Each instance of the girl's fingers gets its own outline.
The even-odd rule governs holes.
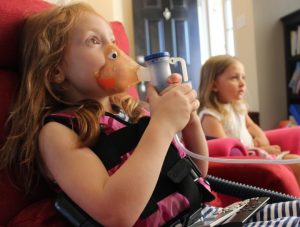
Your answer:
[[[186,98],[189,104],[192,111],[198,110],[200,103],[197,97],[197,93],[196,91],[192,89],[191,84],[182,84],[179,86],[177,86],[178,91],[182,93]]]
[[[170,89],[173,89],[175,86],[176,88],[179,92],[181,92],[186,95],[193,90],[191,84],[189,83],[182,83],[178,84],[174,84],[169,86]]]
[[[182,82],[182,78],[180,74],[175,73],[173,74],[172,74],[168,77],[167,82],[169,84],[177,84]]]
[[[181,83],[179,84],[172,84],[163,90],[159,95],[163,95],[169,92],[181,93],[181,95],[185,96],[190,106],[192,112],[198,109],[200,104],[197,98],[197,93],[196,91],[192,89],[192,87],[190,83],[186,83],[182,84]],[[156,91],[154,93],[155,88],[151,85],[152,86],[148,87],[152,89],[148,92],[148,98],[150,102],[155,96],[159,96],[158,95]],[[174,75],[175,80],[178,74],[172,74],[172,76]]]
[[[162,95],[168,92],[178,92],[180,95],[180,93],[187,97],[187,98],[190,103],[197,99],[197,95],[196,91],[192,89],[191,84],[179,84],[175,85],[171,85],[165,89],[159,94]]]
[[[169,86],[164,89],[160,92],[160,95],[162,95],[166,93],[172,89],[177,85],[175,84],[170,84]]]
[[[195,101],[199,102],[197,96],[197,92],[195,90],[191,89],[189,90],[188,90],[184,93],[188,99],[189,103],[195,102]]]
[[[183,85],[181,86],[186,87],[189,89],[186,91],[189,91],[191,87],[191,84],[187,85],[189,83],[182,84],[182,77],[181,75],[177,73],[174,73],[172,74],[168,77],[167,82],[170,85],[164,89],[164,90],[160,92],[160,95],[162,95],[169,91],[171,89],[178,85]]]
[[[147,85],[147,96],[146,100],[149,102],[151,102],[151,101],[159,96],[155,88],[149,83]]]
[[[192,106],[192,112],[195,111],[197,111],[200,106],[200,103],[198,99],[197,99],[193,101]]]
[[[169,91],[169,90],[173,88],[177,85],[180,85],[182,80],[180,74],[173,73],[175,74],[172,74],[168,77],[167,82],[169,85],[169,86],[165,88],[165,89],[160,92],[160,95],[162,95]]]

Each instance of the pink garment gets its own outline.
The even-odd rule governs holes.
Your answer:
[[[158,210],[146,219],[142,220],[140,219],[136,222],[134,226],[137,227],[145,227],[162,226],[174,217],[185,210],[189,207],[189,202],[184,196],[179,193],[174,193],[160,201],[158,203]]]

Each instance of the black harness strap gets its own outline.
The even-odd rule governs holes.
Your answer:
[[[139,141],[149,121],[149,117],[144,117],[140,119],[139,123],[135,124],[129,124],[123,128],[113,132],[108,135],[102,130],[97,141],[95,145],[90,148],[97,154],[97,155],[101,160],[105,166],[107,170],[111,169],[117,165],[121,162],[121,157],[135,148]],[[117,119],[119,118],[114,118]]]

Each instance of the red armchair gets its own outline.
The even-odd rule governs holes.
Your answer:
[[[41,0],[2,0],[0,6],[0,94],[0,146],[5,139],[4,127],[12,100],[14,95],[17,91],[17,87],[20,80],[18,69],[18,46],[20,33],[22,28],[22,24],[26,16],[50,7],[52,5]],[[52,226],[58,227],[63,226],[70,226],[54,208],[54,196],[47,187],[47,184],[41,184],[36,191],[31,193],[31,195],[26,195],[21,191],[15,188],[11,183],[6,173],[1,170],[0,175],[0,226],[21,226],[25,227]],[[127,54],[129,49],[128,40],[121,22],[112,22],[111,24],[116,37],[116,42]],[[133,88],[128,92],[133,96],[138,98],[137,91]]]
[[[39,0],[2,0],[0,6],[0,93],[0,145],[5,139],[4,126],[8,113],[10,105],[17,88],[20,79],[18,71],[18,43],[24,17],[34,12],[37,12],[50,7],[50,4]],[[51,192],[46,186],[46,184],[42,184],[30,195],[25,196],[23,192],[15,188],[11,183],[5,172],[0,171],[0,226],[68,226],[68,224],[53,208],[53,200]]]
[[[300,189],[296,179],[290,168],[286,165],[251,164],[226,164],[210,162],[209,174],[215,176],[240,183],[247,184],[291,195],[298,197],[300,196]],[[230,138],[224,138],[222,139],[216,139],[208,140],[209,152],[211,157],[226,157],[243,159],[244,158],[254,158],[247,156],[247,150],[238,139]],[[292,128],[276,129],[265,132],[271,144],[275,144],[280,145],[283,150],[289,150],[291,153],[300,154],[300,142],[299,138],[300,134],[300,127],[294,127]],[[226,205],[236,200],[230,197],[225,200],[223,199],[220,203],[214,202],[215,205]]]
[[[271,144],[275,144],[280,146],[282,150],[286,150],[291,152],[292,153],[296,154],[300,154],[300,126],[296,126],[298,127],[284,128],[277,129],[271,130],[269,130],[265,132]]]

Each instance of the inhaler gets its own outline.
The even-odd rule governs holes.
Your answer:
[[[146,67],[140,66],[137,71],[137,76],[139,81],[148,81],[155,86],[158,92],[162,91],[162,90],[168,86],[167,79],[171,74],[170,64],[174,64],[179,62],[182,70],[183,82],[189,82],[185,59],[178,57],[170,57],[169,52],[159,52],[146,56],[145,57],[145,61]],[[194,153],[188,150],[181,142],[177,133],[175,136],[175,141],[184,151],[188,155],[193,158],[206,161],[224,163],[229,163],[233,164],[235,163],[264,164],[293,164],[300,163],[300,158],[294,159],[285,160],[273,159],[237,159],[208,157]]]

